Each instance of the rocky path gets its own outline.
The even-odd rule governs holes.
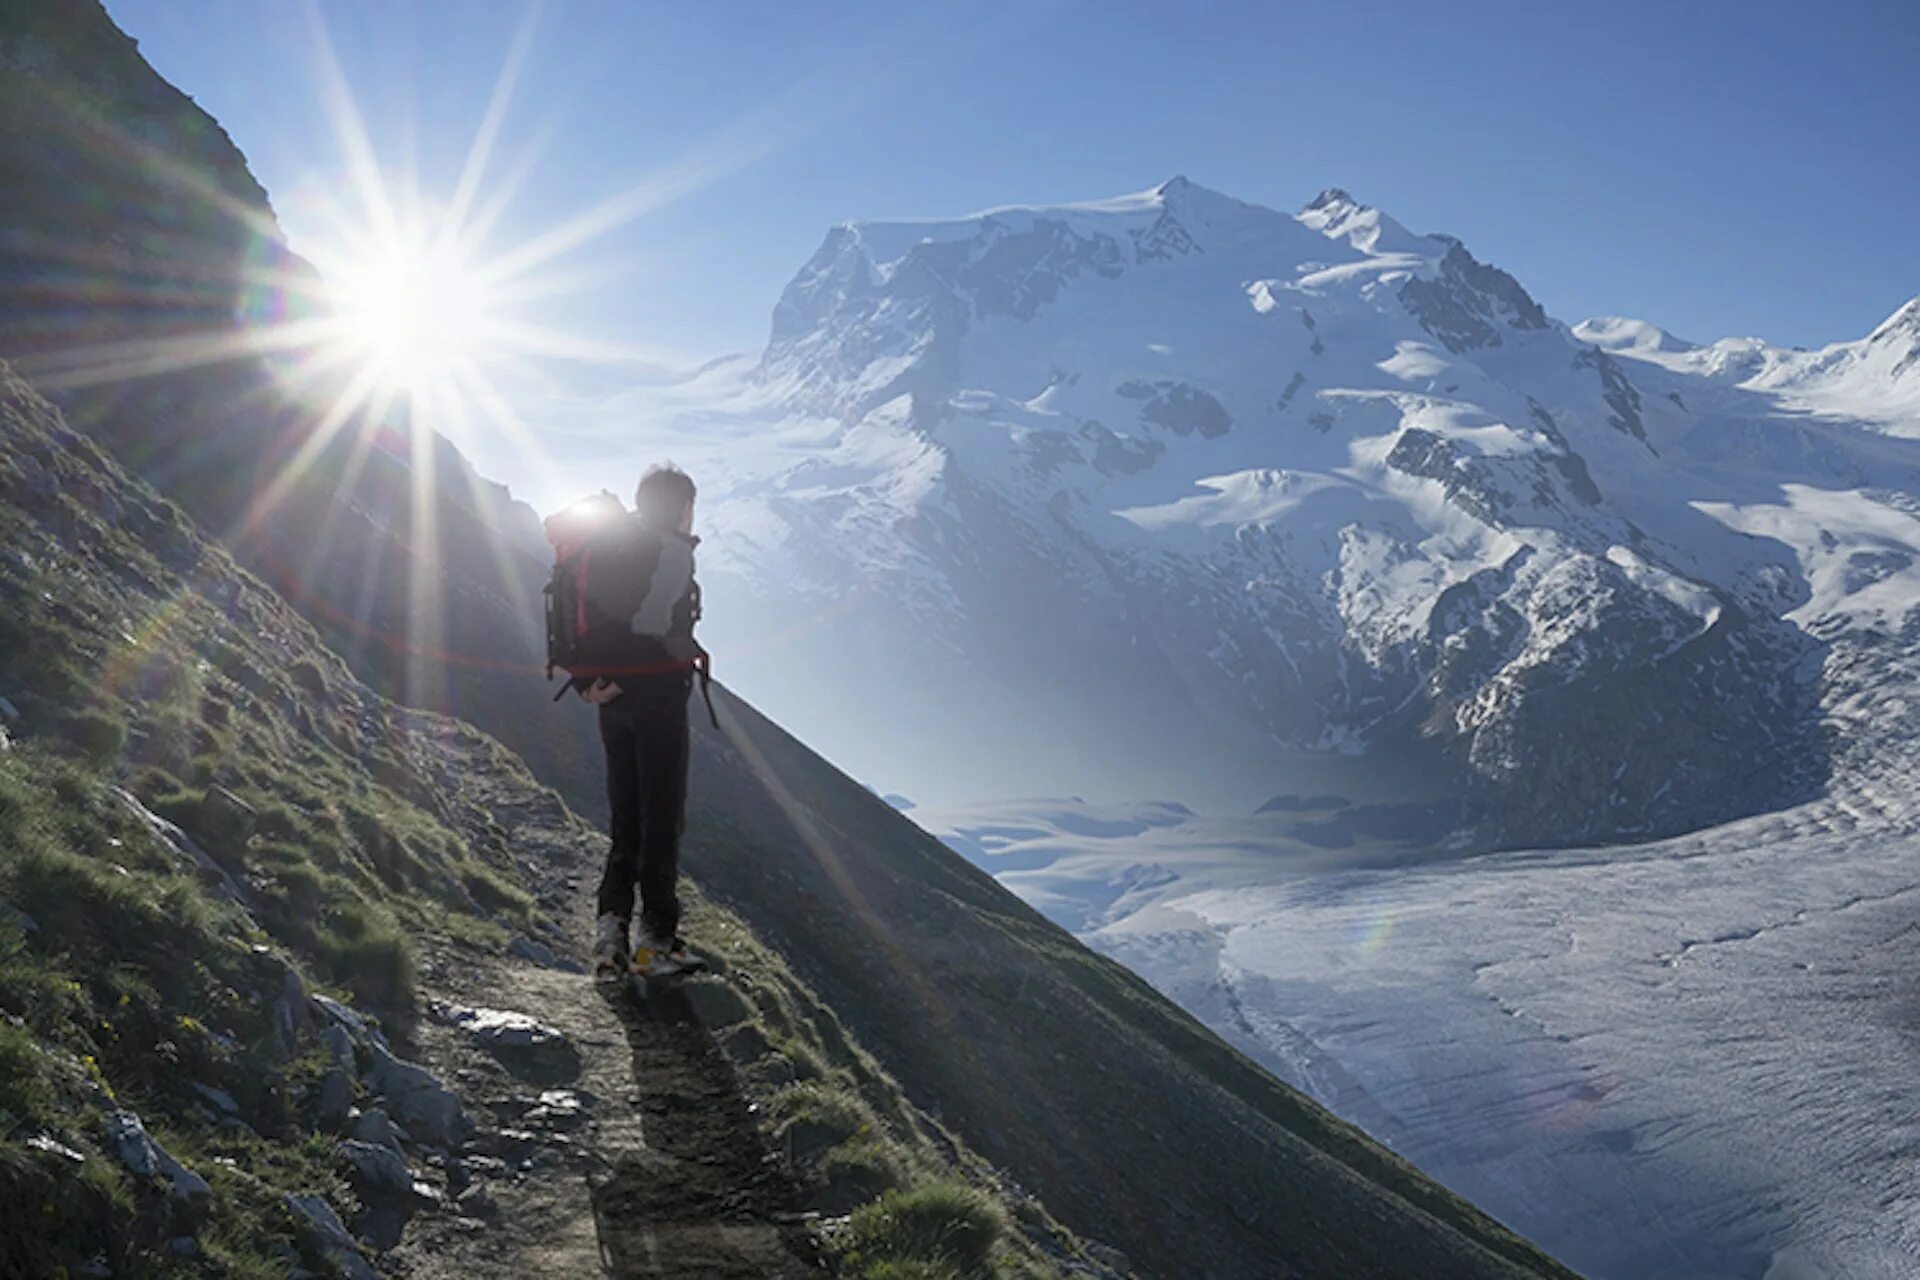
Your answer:
[[[559,1280],[602,1275],[628,1280],[781,1280],[828,1275],[778,1162],[768,1152],[732,1066],[701,1019],[699,983],[599,985],[584,975],[522,962],[473,965],[460,956],[441,956],[425,976],[436,1003],[415,1032],[415,1052],[465,1098],[477,1127],[461,1155],[472,1182],[455,1197],[450,1214],[421,1216],[382,1268],[425,1280],[483,1275],[541,1276]]]
[[[414,745],[439,782],[453,824],[477,842],[506,829],[526,884],[566,930],[547,939],[565,956],[522,940],[504,957],[441,946],[422,962],[421,985],[426,1009],[409,1047],[462,1096],[477,1127],[459,1158],[473,1185],[455,1194],[452,1213],[416,1217],[401,1246],[381,1259],[394,1273],[429,1280],[499,1275],[558,1280],[603,1276],[629,1280],[769,1280],[829,1275],[781,1165],[770,1156],[732,1061],[719,1048],[701,1011],[739,1010],[724,976],[695,977],[676,984],[597,984],[580,969],[585,953],[566,944],[590,936],[593,881],[605,838],[567,812],[554,794],[508,768],[485,744],[414,713],[407,720]]]

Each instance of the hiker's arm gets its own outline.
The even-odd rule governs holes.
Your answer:
[[[693,548],[676,539],[667,539],[662,548],[646,594],[631,621],[630,631],[636,635],[665,636],[670,626],[674,607],[686,591],[693,574]]]

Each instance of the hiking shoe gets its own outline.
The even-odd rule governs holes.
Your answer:
[[[593,971],[595,975],[618,976],[622,971],[629,946],[629,928],[627,919],[608,913],[598,918],[593,949]]]
[[[683,940],[677,936],[664,942],[643,933],[640,944],[635,948],[632,967],[636,974],[646,977],[669,977],[705,969],[705,962],[690,954]]]

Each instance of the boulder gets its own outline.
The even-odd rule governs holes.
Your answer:
[[[408,1137],[402,1129],[394,1124],[386,1109],[382,1107],[374,1107],[362,1113],[354,1119],[349,1131],[352,1138],[360,1142],[393,1148],[397,1153]]]
[[[346,1124],[350,1115],[354,1094],[354,1077],[349,1069],[336,1065],[328,1069],[320,1082],[315,1109],[314,1123],[317,1128],[336,1132]]]
[[[562,1084],[578,1078],[581,1068],[580,1053],[564,1033],[529,1016],[514,1011],[468,1007],[436,1002],[431,1011],[437,1019],[466,1030],[473,1044],[494,1057],[513,1074],[536,1084]]]
[[[583,1126],[591,1116],[592,1096],[571,1090],[559,1089],[543,1091],[536,1104],[523,1113],[522,1122],[526,1127],[558,1132],[571,1132]]]
[[[147,1178],[158,1177],[168,1182],[168,1193],[173,1199],[195,1206],[202,1204],[211,1196],[211,1188],[204,1178],[187,1168],[158,1145],[147,1132],[139,1116],[131,1111],[117,1110],[107,1116],[105,1128],[106,1145],[109,1151],[137,1176]]]
[[[282,1200],[290,1213],[307,1224],[317,1249],[345,1280],[379,1280],[378,1276],[330,1204],[317,1195],[289,1195]]]
[[[28,1138],[25,1145],[30,1149],[75,1165],[84,1164],[86,1159],[84,1154],[60,1142],[46,1134],[38,1134]]]
[[[337,1024],[328,1026],[321,1034],[320,1040],[335,1065],[351,1072],[357,1071],[353,1039],[345,1028]]]
[[[393,1147],[352,1139],[340,1143],[338,1150],[349,1166],[349,1180],[363,1202],[381,1201],[393,1199],[410,1200],[414,1176],[404,1157]]]
[[[370,1087],[385,1100],[387,1111],[418,1140],[449,1148],[457,1146],[473,1127],[459,1098],[426,1069],[396,1057],[383,1044],[372,1045],[372,1063],[365,1077]]]
[[[247,910],[251,911],[251,898],[244,888],[190,836],[182,828],[152,812],[133,793],[115,786],[109,792],[123,804],[158,837],[194,866],[204,881],[210,885],[223,897]]]
[[[455,1206],[459,1213],[467,1217],[478,1219],[491,1219],[499,1213],[497,1202],[491,1193],[484,1185],[476,1183],[468,1188],[457,1197]]]
[[[290,966],[283,971],[280,995],[274,1000],[273,1011],[274,1029],[283,1057],[289,1057],[297,1050],[300,1038],[311,1026],[307,996],[304,984],[298,972]]]

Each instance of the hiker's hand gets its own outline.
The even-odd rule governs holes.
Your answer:
[[[597,706],[607,704],[621,696],[623,691],[618,685],[604,678],[600,678],[581,692],[581,697],[587,702]]]

